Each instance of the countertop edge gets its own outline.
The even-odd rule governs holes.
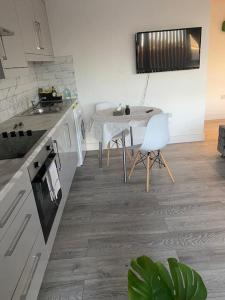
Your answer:
[[[72,104],[69,104],[65,111],[58,121],[51,128],[47,129],[47,131],[44,136],[43,136],[35,147],[26,159],[19,168],[9,180],[3,187],[0,187],[0,202],[4,199],[7,194],[14,185],[16,182],[23,174],[25,172],[32,161],[40,151],[45,144],[52,136],[69,112],[70,109],[74,106],[74,102],[70,103]]]

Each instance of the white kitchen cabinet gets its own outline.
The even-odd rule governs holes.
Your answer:
[[[11,298],[16,287],[19,279],[22,273],[35,241],[37,236],[41,229],[39,218],[33,193],[31,192],[15,219],[8,230],[6,234],[0,243],[0,270],[2,270],[0,273],[0,283],[1,299],[11,299]]]
[[[35,21],[34,15],[33,8],[31,0],[14,0],[19,20],[22,33],[23,44],[25,53],[28,54],[39,54],[37,48],[37,42],[38,44],[37,37],[35,32],[34,23],[34,19]]]
[[[76,133],[74,118],[72,109],[69,109],[65,116],[53,134],[52,139],[57,142],[59,157],[60,157],[61,167],[59,174],[62,191],[62,199],[55,219],[49,237],[47,245],[48,252],[50,253],[53,245],[58,228],[60,220],[62,215],[66,200],[67,200],[72,181],[75,173],[78,161],[77,147],[75,135]]]
[[[53,53],[51,40],[48,22],[45,4],[43,0],[14,0],[16,7],[17,12],[22,33],[24,49],[25,54],[27,61],[44,61],[53,60]]]
[[[49,254],[46,248],[42,231],[40,231],[33,247],[32,250],[20,279],[13,296],[12,300],[19,300],[24,299],[29,300],[33,300],[37,299],[38,295],[41,285],[44,273],[48,262]]]
[[[59,173],[63,196],[58,209],[47,243],[45,244],[35,200],[28,172],[25,168],[8,185],[6,190],[0,191],[0,271],[0,289],[1,299],[23,300],[33,300],[37,299],[38,294],[51,251],[55,238],[66,201],[68,197],[69,191],[77,165],[77,156],[76,133],[73,110],[69,108],[55,128],[52,128],[52,139],[56,139],[58,147],[61,163],[61,169]]]
[[[39,32],[40,38],[40,47],[43,55],[53,55],[53,51],[52,46],[50,33],[46,8],[44,1],[45,0],[32,0],[33,7],[34,11],[35,22],[39,23],[40,25],[39,30],[41,31]]]
[[[70,108],[65,115],[62,120],[60,124],[53,135],[58,141],[59,152],[70,152],[75,153],[77,148],[75,134],[75,128],[73,112],[72,108]]]
[[[77,154],[76,135],[74,118],[72,109],[69,110],[59,126],[55,132],[52,137],[56,142],[58,147],[59,155],[61,162],[60,181],[61,179],[62,189],[66,197],[67,197],[76,168],[77,164],[77,158],[78,158]]]
[[[21,173],[14,184],[13,185],[8,187],[6,192],[3,193],[5,194],[0,193],[0,241],[2,240],[11,224],[14,220],[19,211],[23,205],[24,201],[26,200],[32,189],[32,188],[27,169],[23,171],[21,171]]]
[[[6,68],[23,67],[27,67],[27,63],[25,58],[22,40],[22,34],[20,28],[15,6],[13,0],[0,0],[0,26],[14,32],[14,36],[6,36],[2,37],[6,54],[7,59],[2,61],[3,67]]]

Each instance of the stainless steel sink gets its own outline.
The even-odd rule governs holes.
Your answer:
[[[41,107],[39,108],[32,108],[22,113],[22,114],[20,115],[25,116],[40,115],[45,114],[57,113],[61,111],[61,108],[59,107]]]

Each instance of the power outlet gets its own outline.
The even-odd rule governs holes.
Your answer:
[[[225,95],[221,95],[221,100],[225,100]]]

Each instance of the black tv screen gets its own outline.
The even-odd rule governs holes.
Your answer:
[[[200,67],[200,57],[201,39],[202,27],[194,27],[196,28],[191,28],[168,30],[141,32],[136,33],[135,37],[136,43],[136,63],[137,73],[148,73],[179,70],[196,69]]]

